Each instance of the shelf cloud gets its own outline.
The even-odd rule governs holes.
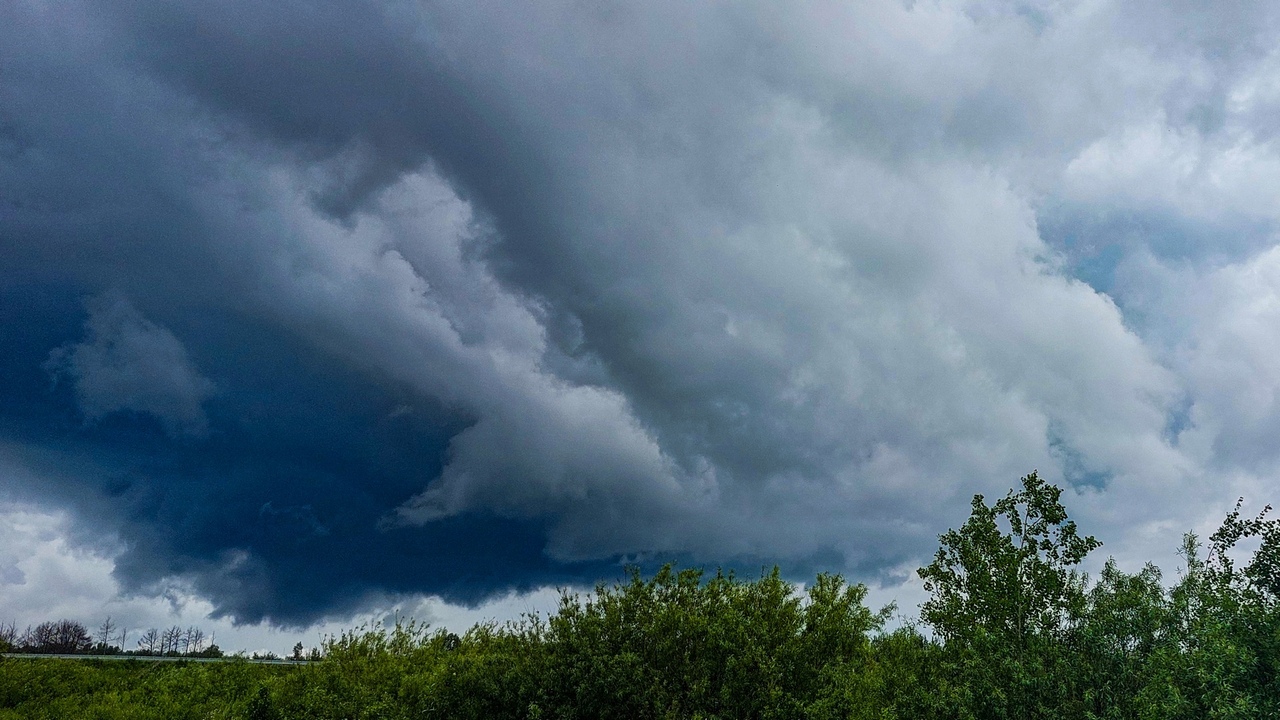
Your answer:
[[[304,625],[364,609],[373,597],[420,594],[471,605],[515,591],[615,577],[622,563],[680,562],[834,571],[892,587],[934,550],[937,534],[962,521],[972,493],[1000,494],[1030,469],[1069,489],[1068,506],[1119,558],[1173,551],[1179,532],[1209,523],[1240,494],[1269,501],[1280,457],[1276,309],[1280,292],[1277,9],[1243,1],[1205,11],[1193,3],[959,1],[771,4],[407,2],[19,2],[0,7],[0,466],[7,495],[73,518],[71,542],[109,552],[120,592],[145,595],[173,581],[233,622]],[[36,574],[0,565],[0,584],[20,585]]]

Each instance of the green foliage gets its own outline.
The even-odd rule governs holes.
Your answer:
[[[974,495],[971,516],[959,531],[951,530],[940,537],[942,544],[932,564],[918,571],[932,597],[922,607],[921,617],[944,639],[981,642],[988,638],[1004,647],[1025,648],[1037,638],[1060,636],[1083,605],[1082,580],[1072,568],[1100,544],[1093,536],[1081,537],[1060,501],[1061,489],[1045,483],[1034,472],[1022,479],[1023,488],[987,507],[981,495]],[[1007,533],[1000,526],[1001,518],[1009,526]]]
[[[1263,513],[1244,519],[1238,506],[1210,538],[1206,558],[1195,535],[1187,535],[1181,552],[1185,565],[1171,587],[1151,564],[1130,575],[1109,560],[1093,584],[1075,568],[1100,543],[1079,533],[1061,504],[1061,491],[1032,474],[993,506],[975,496],[970,517],[959,529],[946,532],[933,562],[919,572],[932,596],[921,608],[921,625],[909,620],[885,633],[892,607],[874,613],[865,604],[867,588],[824,573],[803,589],[783,580],[777,568],[748,581],[729,573],[667,567],[648,578],[633,570],[625,581],[582,596],[566,593],[552,616],[476,625],[461,636],[409,622],[359,627],[326,640],[310,661],[281,667],[236,660],[214,663],[0,658],[0,718],[176,718],[282,720],[677,718],[891,719],[896,718],[1133,720],[1280,717],[1280,523]],[[1244,539],[1257,544],[1251,555],[1240,550]]]
[[[1111,718],[1137,718],[1142,695],[1149,682],[1152,654],[1164,649],[1170,639],[1167,632],[1170,617],[1159,569],[1149,563],[1137,574],[1127,574],[1119,570],[1114,560],[1109,560],[1103,568],[1098,583],[1088,592],[1088,602],[1073,639],[1072,675],[1081,691],[1080,706],[1086,717]]]
[[[237,662],[215,664],[157,663],[134,660],[117,661],[29,659],[0,658],[0,719],[55,720],[83,718],[133,720],[176,720],[244,717],[244,707],[253,690],[290,669]]]
[[[988,507],[981,495],[974,495],[970,517],[959,530],[945,532],[933,563],[918,572],[932,597],[922,606],[921,617],[946,644],[946,667],[953,681],[966,691],[962,711],[980,717],[1025,719],[1060,716],[1067,709],[1080,704],[1079,690],[1072,681],[1070,648],[1086,604],[1085,580],[1073,568],[1101,544],[1091,536],[1081,536],[1060,501],[1062,490],[1046,483],[1034,472],[1022,478],[1022,487]]]
[[[733,717],[802,717],[815,697],[838,690],[867,663],[871,632],[882,626],[886,613],[874,614],[862,604],[867,589],[860,585],[849,586],[838,576],[820,575],[804,597],[774,569],[753,582],[742,582],[731,574],[718,573],[704,583],[699,570],[675,571],[668,566],[647,582],[634,571],[628,584],[613,588],[600,587],[585,604],[575,596],[565,596],[548,629],[549,705],[561,709],[563,717],[602,718]]]
[[[1182,553],[1187,565],[1181,580],[1169,593],[1168,639],[1152,657],[1151,681],[1143,696],[1151,710],[1145,717],[1194,718],[1271,718],[1280,713],[1280,611],[1276,591],[1276,571],[1280,548],[1280,535],[1276,520],[1266,518],[1269,506],[1254,519],[1241,519],[1239,503],[1210,538],[1208,557],[1202,561],[1197,537],[1187,534]],[[1237,542],[1255,537],[1260,544],[1240,568],[1234,558]]]

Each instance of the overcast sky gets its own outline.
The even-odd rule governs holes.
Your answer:
[[[869,0],[854,2],[341,2],[12,0],[0,6],[0,618],[34,623],[57,611],[92,623],[111,610],[134,624],[192,621],[313,632],[402,606],[456,622],[545,604],[555,588],[617,578],[626,562],[782,567],[789,578],[836,570],[892,596],[966,515],[971,494],[1000,495],[1031,469],[1064,488],[1072,514],[1122,562],[1172,558],[1182,531],[1211,529],[1240,494],[1252,508],[1280,498],[1280,4],[1259,1]]]

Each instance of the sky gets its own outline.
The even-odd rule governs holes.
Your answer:
[[[628,564],[782,569],[792,580],[837,571],[912,611],[938,535],[964,521],[972,495],[1000,496],[1032,470],[1061,487],[1071,515],[1127,568],[1154,559],[1173,569],[1181,533],[1211,531],[1241,495],[1253,510],[1280,496],[1280,6],[1267,1],[863,0],[856,2],[543,2],[14,0],[0,7],[0,619],[32,624],[58,613],[96,624],[107,613],[134,627],[200,622],[248,648],[406,611],[447,627],[554,606],[555,591],[618,579]]]

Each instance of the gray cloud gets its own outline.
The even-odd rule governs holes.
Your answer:
[[[90,301],[85,341],[54,348],[44,366],[55,379],[65,376],[73,384],[79,407],[87,421],[97,421],[112,413],[129,411],[149,414],[159,419],[171,436],[204,436],[208,431],[208,422],[201,404],[216,390],[213,382],[202,376],[192,363],[184,346],[170,331],[145,319],[122,294],[109,293]]]
[[[294,607],[281,597],[281,578],[302,576],[332,541],[445,566],[404,581],[421,590],[487,594],[565,574],[587,576],[621,557],[679,556],[712,563],[763,558],[892,577],[928,552],[937,533],[962,517],[971,492],[1000,492],[1031,467],[1072,488],[1084,518],[1118,549],[1177,544],[1156,529],[1195,524],[1226,487],[1267,491],[1279,410],[1269,400],[1271,263],[1275,238],[1275,12],[1269,3],[1237,3],[1211,17],[1131,3],[885,2],[798,4],[782,15],[768,5],[363,2],[317,9],[298,3],[119,3],[7,8],[12,73],[1,83],[0,184],[14,212],[0,218],[0,242],[58,323],[30,310],[9,324],[12,347],[60,346],[50,364],[72,381],[78,410],[99,424],[68,440],[56,394],[28,387],[10,423],[30,446],[126,465],[111,521],[135,541],[119,565],[134,582],[184,573],[225,612],[247,617],[310,617],[393,585],[393,573],[344,566],[343,585]],[[138,461],[119,410],[156,416],[171,435],[208,435],[210,448],[165,449]],[[46,336],[80,321],[55,298],[119,287],[137,304],[104,300],[89,314],[89,338]],[[209,514],[207,535],[166,531],[176,496]],[[500,567],[474,583],[445,556],[456,550]],[[214,496],[217,483],[252,489],[252,500]]]

